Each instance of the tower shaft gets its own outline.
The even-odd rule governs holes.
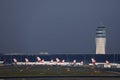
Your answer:
[[[105,27],[98,27],[96,30],[96,39],[95,37],[96,45],[96,54],[105,54],[106,40],[106,33],[105,35],[106,31],[105,33]]]

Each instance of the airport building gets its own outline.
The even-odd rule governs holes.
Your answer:
[[[96,54],[105,54],[106,52],[105,53],[106,41],[106,34],[105,27],[103,26],[99,26],[101,27],[97,27],[96,31],[96,35],[95,39],[96,43]]]

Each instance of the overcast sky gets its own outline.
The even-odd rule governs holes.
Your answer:
[[[101,22],[105,25],[106,29],[107,37],[106,52],[109,53],[117,52],[120,53],[120,4],[120,0],[0,0],[0,53],[13,52],[26,52],[30,53],[37,52],[47,52],[51,54],[54,53],[95,53],[95,32],[96,28],[100,25]]]

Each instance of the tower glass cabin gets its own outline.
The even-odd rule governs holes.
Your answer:
[[[102,27],[97,27],[96,32],[96,39],[95,37],[96,45],[96,54],[105,54],[106,40],[106,31],[104,26],[100,26]]]

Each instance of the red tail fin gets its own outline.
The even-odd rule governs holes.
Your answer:
[[[37,57],[37,61],[39,62],[43,62],[42,61],[40,57]]]
[[[59,58],[56,58],[57,63],[59,63],[60,62]]]
[[[83,65],[83,61],[81,61],[80,64]]]
[[[95,64],[96,64],[96,60],[93,58],[91,58],[92,63]]]
[[[66,60],[62,60],[62,63],[66,62],[64,61]]]
[[[76,60],[73,60],[73,64],[77,63],[76,62]]]
[[[30,61],[26,58],[25,57],[25,62],[29,63],[28,62]]]
[[[53,63],[53,60],[51,60],[50,63]]]
[[[106,60],[106,64],[109,64],[109,61]]]
[[[17,60],[14,58],[13,60],[16,65],[17,61]]]

